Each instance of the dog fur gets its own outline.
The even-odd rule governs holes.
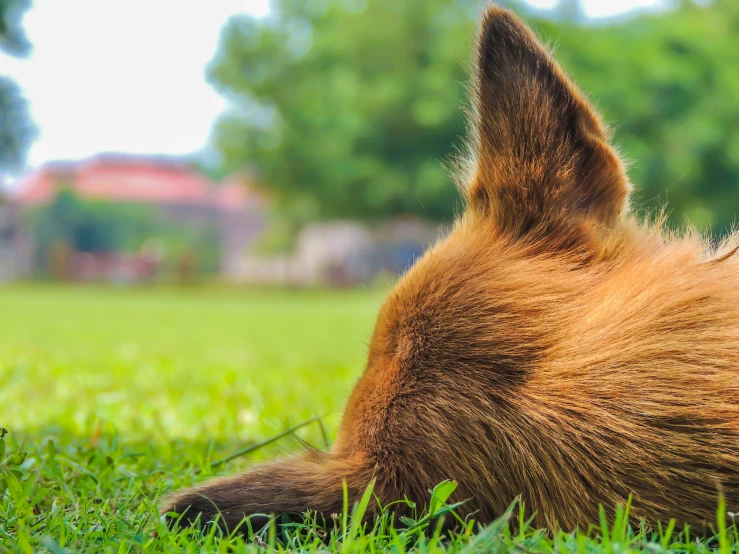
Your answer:
[[[597,521],[600,504],[609,512],[633,494],[632,517],[654,522],[671,519],[697,526],[715,520],[720,489],[730,510],[739,510],[739,265],[733,249],[739,244],[734,236],[715,249],[694,232],[671,234],[628,215],[629,180],[600,117],[523,23],[508,11],[491,6],[484,15],[477,44],[473,152],[464,181],[465,210],[451,232],[405,273],[382,307],[372,338],[366,369],[350,396],[334,448],[261,465],[239,475],[217,479],[172,497],[162,512],[185,513],[184,522],[213,520],[220,513],[221,523],[233,529],[246,515],[315,512],[328,515],[342,511],[342,482],[347,484],[350,501],[357,501],[372,478],[377,496],[385,503],[406,497],[424,505],[437,482],[453,478],[459,485],[453,499],[471,499],[459,510],[487,523],[501,514],[519,494],[541,527],[570,529]]]

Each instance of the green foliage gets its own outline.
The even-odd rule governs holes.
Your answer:
[[[0,171],[4,170],[10,172],[20,170],[25,162],[26,153],[36,134],[36,129],[30,120],[27,103],[19,88],[12,80],[0,75]]]
[[[21,25],[21,20],[24,13],[31,5],[31,0],[0,0],[0,51],[10,55],[22,57],[28,54],[31,49],[31,45]]]
[[[426,513],[409,503],[410,516],[399,522],[387,512],[369,523],[361,517],[377,505],[371,486],[355,506],[347,504],[334,529],[327,529],[314,517],[304,522],[281,520],[263,530],[254,529],[254,542],[223,536],[214,525],[205,535],[189,530],[171,532],[159,521],[157,508],[163,495],[217,474],[230,474],[261,459],[305,447],[302,440],[324,449],[335,435],[342,404],[364,361],[364,343],[383,295],[364,291],[272,291],[248,292],[220,289],[169,290],[16,285],[0,289],[0,326],[3,330],[0,358],[0,552],[272,552],[280,550],[309,552],[517,552],[530,553],[577,552],[599,554],[736,552],[739,536],[724,506],[718,507],[716,536],[699,540],[668,522],[654,531],[628,525],[629,505],[617,508],[615,518],[580,532],[547,534],[528,525],[526,507],[515,503],[496,521],[480,529],[472,519],[457,519],[456,505],[448,504],[456,484],[446,480],[429,492],[433,505]],[[309,421],[316,414],[329,414],[296,430],[299,438],[279,435],[296,421]],[[457,522],[458,532],[448,533],[442,522]]]
[[[135,232],[147,227],[153,216],[148,210],[141,210],[137,207],[121,206],[105,202],[86,201],[79,199],[70,189],[63,189],[49,205],[38,207],[29,213],[28,217],[40,255],[45,256],[55,243],[65,243],[78,252],[88,252],[123,249],[126,240],[142,241],[140,234],[136,238]]]
[[[288,210],[300,209],[321,216],[380,217],[406,212],[437,219],[448,218],[461,207],[458,195],[442,164],[464,142],[466,95],[475,25],[480,3],[470,0],[432,0],[413,2],[390,0],[282,0],[274,4],[273,14],[264,19],[234,16],[223,31],[220,48],[208,71],[211,82],[231,101],[231,109],[217,124],[213,139],[228,170],[251,165],[264,185],[272,189]],[[708,3],[679,2],[673,10],[598,24],[574,16],[573,2],[564,2],[554,21],[516,4],[519,12],[555,46],[557,56],[615,127],[615,141],[632,164],[630,172],[638,190],[637,199],[653,209],[666,205],[673,223],[681,223],[686,215],[694,224],[721,232],[734,221],[739,195],[739,49],[731,47],[739,40],[739,4],[733,0],[718,0]]]
[[[16,172],[24,166],[26,153],[36,134],[36,130],[30,119],[27,103],[18,87],[12,80],[0,75],[0,171]],[[0,0],[0,52],[16,56],[25,56],[30,50],[31,46],[20,24],[22,14],[30,5],[30,0]]]
[[[235,168],[245,163],[254,163],[263,182],[280,192],[285,203],[308,205],[321,215],[368,217],[415,211],[437,219],[452,213],[458,196],[440,162],[451,154],[465,126],[460,108],[466,103],[463,83],[468,77],[461,61],[469,55],[473,1],[419,2],[404,3],[393,0],[373,0],[362,9],[363,3],[346,1],[308,2],[287,0],[274,4],[274,15],[263,21],[244,16],[232,18],[223,31],[221,50],[210,68],[209,77],[218,89],[235,101],[232,112],[219,122],[215,139],[227,165]]]
[[[217,228],[211,224],[185,224],[173,218],[162,217],[155,207],[142,204],[80,199],[71,189],[63,188],[50,204],[32,209],[26,215],[28,229],[33,233],[38,259],[38,266],[46,270],[55,246],[64,245],[78,252],[108,251],[138,253],[146,242],[153,240],[162,248],[164,271],[173,271],[179,259],[186,255],[195,255],[198,271],[210,273],[218,270],[220,240]]]

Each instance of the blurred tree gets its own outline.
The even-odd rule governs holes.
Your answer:
[[[28,54],[31,49],[31,45],[21,25],[22,17],[24,13],[31,5],[31,0],[0,0],[0,50],[10,55],[22,57]]]
[[[24,166],[26,153],[36,134],[36,129],[30,120],[27,104],[18,86],[11,80],[0,75],[0,171],[6,170],[13,172],[20,170]]]
[[[465,125],[461,109],[466,103],[463,83],[468,77],[465,64],[470,49],[476,0],[449,0],[422,2],[339,0],[281,0],[273,4],[273,15],[261,20],[243,16],[232,18],[223,31],[220,51],[210,67],[209,78],[233,103],[233,109],[216,125],[216,144],[231,169],[251,161],[263,183],[279,192],[282,200],[309,215],[372,217],[412,211],[436,219],[451,215],[459,198],[441,162],[452,152],[453,143],[460,144]]]
[[[36,130],[30,119],[27,104],[18,86],[10,79],[0,75],[0,170],[17,171],[24,165],[26,153],[35,136]],[[19,57],[23,57],[30,52],[31,46],[21,26],[21,19],[23,14],[30,6],[30,0],[0,0],[0,52]]]
[[[175,273],[184,256],[191,262],[193,272],[210,274],[219,270],[221,243],[217,226],[209,222],[189,223],[179,221],[175,218],[164,217],[153,206],[135,203],[124,203],[86,199],[78,197],[71,186],[63,186],[52,202],[26,210],[24,216],[26,229],[31,231],[35,241],[37,267],[44,273],[60,276],[65,266],[58,260],[67,260],[71,252],[120,252],[133,254],[140,253],[145,245],[155,243],[161,250],[163,272]]]
[[[34,236],[40,256],[45,257],[46,251],[58,243],[63,243],[76,251],[86,252],[118,250],[123,248],[126,236],[132,234],[133,228],[142,225],[142,217],[145,225],[150,218],[148,213],[144,212],[141,217],[134,213],[104,202],[95,202],[83,201],[71,190],[64,187],[50,204],[33,209],[27,215],[29,226],[34,232]]]
[[[215,126],[214,141],[227,171],[249,166],[294,215],[334,217],[380,217],[407,212],[438,219],[449,218],[461,203],[442,162],[461,145],[466,126],[461,109],[465,107],[470,54],[480,2],[473,0],[429,0],[408,3],[395,0],[278,0],[267,18],[234,17],[223,30],[220,48],[208,71],[211,82],[231,101],[231,109]],[[670,10],[654,14],[641,13],[599,24],[582,19],[578,1],[565,0],[549,15],[518,9],[540,33],[554,45],[557,57],[615,126],[615,139],[627,159],[635,160],[629,171],[637,187],[637,199],[654,208],[666,204],[676,224],[686,216],[695,224],[721,231],[733,222],[739,203],[739,31],[739,1],[723,0],[697,4],[683,0]]]
[[[554,18],[569,23],[585,22],[586,17],[581,0],[559,0],[555,6],[554,14]]]

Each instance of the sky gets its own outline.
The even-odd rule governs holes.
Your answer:
[[[15,79],[24,91],[40,135],[29,151],[28,162],[31,168],[52,160],[85,158],[100,152],[125,152],[147,154],[185,155],[201,150],[206,144],[213,123],[226,106],[225,101],[205,81],[205,67],[216,52],[221,27],[232,14],[245,13],[262,16],[269,12],[269,0],[35,0],[23,21],[26,32],[34,47],[31,56],[19,60],[0,54],[0,73]],[[583,0],[587,15],[594,17],[608,17],[632,9],[652,6],[661,0]],[[557,0],[530,0],[532,6],[550,8]]]

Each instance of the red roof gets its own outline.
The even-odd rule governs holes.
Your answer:
[[[16,197],[22,205],[35,205],[47,203],[55,197],[60,187],[67,186],[80,196],[89,199],[100,199],[124,202],[133,202],[172,205],[184,205],[215,206],[231,209],[243,206],[247,200],[248,191],[245,186],[239,190],[233,185],[228,185],[222,190],[197,171],[181,164],[156,160],[123,157],[117,158],[102,157],[76,163],[64,163],[50,164],[33,172],[21,181]]]

